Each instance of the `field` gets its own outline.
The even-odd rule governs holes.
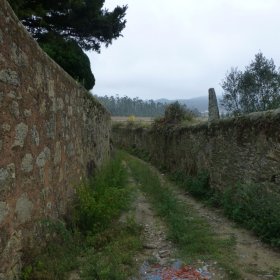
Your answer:
[[[113,122],[126,122],[130,120],[138,122],[149,123],[150,123],[154,120],[153,119],[152,117],[144,117],[128,116],[112,116],[111,118]]]

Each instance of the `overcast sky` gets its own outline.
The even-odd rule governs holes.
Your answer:
[[[127,24],[122,37],[113,42],[108,48],[102,47],[101,54],[93,53],[88,53],[96,82],[93,93],[99,95],[115,95],[153,99],[163,98],[174,99],[186,99],[206,95],[209,87],[214,87],[218,94],[222,92],[220,84],[227,71],[236,66],[241,70],[253,60],[256,53],[260,51],[268,58],[273,58],[278,68],[280,64],[280,0],[106,0],[105,7],[111,9],[118,5],[128,5]]]

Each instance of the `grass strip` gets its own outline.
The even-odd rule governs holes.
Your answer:
[[[126,159],[131,170],[132,175],[141,187],[144,192],[147,193],[158,214],[165,220],[169,230],[169,237],[178,247],[180,256],[185,262],[194,263],[199,260],[207,260],[216,261],[224,268],[228,275],[229,279],[242,279],[237,269],[234,265],[235,257],[233,251],[234,240],[217,238],[206,221],[196,215],[190,206],[183,202],[178,200],[172,191],[169,183],[160,181],[159,174],[154,171],[145,163],[131,156],[127,156]]]

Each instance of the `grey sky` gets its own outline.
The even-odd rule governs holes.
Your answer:
[[[148,99],[166,98],[171,99],[183,99],[206,95],[209,87],[215,87],[217,92],[221,92],[220,83],[227,71],[236,66],[240,69],[249,64],[257,52],[262,51],[267,58],[273,58],[278,67],[280,63],[280,20],[279,16],[280,6],[280,0],[155,0],[107,0],[104,5],[110,9],[118,5],[128,4],[127,19],[127,26],[123,33],[124,37],[115,41],[108,48],[102,47],[101,54],[89,53],[93,72],[96,79],[96,85],[93,90],[94,95],[115,95],[137,97]]]

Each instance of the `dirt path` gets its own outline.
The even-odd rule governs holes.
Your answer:
[[[223,215],[222,210],[218,209],[210,208],[195,199],[178,187],[174,186],[174,193],[180,201],[187,203],[192,208],[209,223],[215,233],[222,239],[226,237],[232,237],[235,241],[235,250],[237,257],[237,264],[244,280],[265,280],[269,279],[280,280],[280,250],[275,250],[269,246],[261,242],[260,239],[251,232],[238,226],[233,222],[229,220]],[[212,271],[212,275],[211,279],[222,279],[223,277],[218,271]],[[166,181],[164,174],[160,174],[158,170],[152,166],[150,166],[161,178],[162,182]]]
[[[236,242],[235,248],[238,259],[238,266],[245,280],[272,279],[276,279],[275,275],[280,273],[280,253],[275,251],[271,248],[263,243],[254,235],[250,232],[237,226],[236,224],[228,220],[221,212],[221,210],[214,209],[210,209],[194,199],[187,194],[183,194],[181,190],[176,190],[176,193],[179,198],[187,203],[200,214],[199,215],[206,219],[213,229],[216,234],[222,238],[226,236],[230,236],[234,238]]]
[[[187,203],[191,207],[210,224],[214,232],[221,238],[230,237],[234,238],[236,244],[235,247],[236,254],[238,258],[238,266],[244,280],[255,280],[280,279],[275,276],[280,274],[280,252],[274,250],[269,246],[263,243],[251,232],[239,227],[233,222],[229,220],[223,215],[221,210],[207,207],[200,202],[196,200],[187,193],[176,187],[174,189],[174,193],[180,201]],[[161,176],[162,180],[165,181],[164,175],[162,173]]]
[[[182,279],[180,278],[166,278],[158,276],[162,275],[162,271],[171,271],[172,269],[179,271],[183,264],[180,260],[176,259],[176,247],[167,237],[167,227],[160,217],[156,215],[149,201],[148,197],[141,191],[140,186],[137,186],[132,178],[130,178],[130,183],[135,187],[135,198],[130,211],[122,216],[120,220],[124,222],[130,215],[134,216],[136,222],[143,227],[143,234],[142,238],[143,242],[143,251],[135,257],[139,268],[139,274],[130,280],[177,279]],[[197,274],[197,278],[181,278],[184,279],[207,279],[211,280],[220,279],[225,279],[225,275],[223,271],[219,270],[219,268],[212,264],[207,263],[198,260],[196,267],[189,267],[190,271],[188,272],[191,276],[196,274],[196,269],[201,272]]]
[[[255,236],[250,232],[244,229],[240,228],[223,216],[220,210],[208,208],[174,185],[172,188],[178,200],[188,205],[193,209],[210,224],[214,232],[222,239],[230,237],[235,240],[235,250],[237,257],[237,264],[244,280],[267,280],[269,279],[280,280],[276,275],[280,275],[280,253],[273,250],[269,246],[265,245]],[[135,257],[139,268],[139,274],[129,280],[143,280],[164,279],[151,277],[158,268],[163,269],[181,264],[176,258],[176,246],[169,241],[167,237],[167,228],[161,218],[155,214],[148,198],[141,190],[141,186],[137,186],[133,178],[130,178],[130,184],[135,188],[135,197],[131,209],[128,213],[124,213],[119,220],[125,222],[128,217],[134,216],[137,223],[143,227],[143,232],[142,236],[143,244],[143,250]],[[199,261],[195,264],[196,268],[202,272],[206,279],[216,280],[221,279],[227,279],[225,273],[219,268],[219,264],[213,263],[204,263]],[[77,272],[73,272],[68,280],[80,280]],[[159,173],[154,167],[150,166],[160,177],[163,183],[167,181],[164,175]],[[190,278],[181,278],[185,280]]]

